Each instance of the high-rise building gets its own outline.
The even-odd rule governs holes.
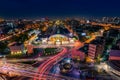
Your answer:
[[[101,37],[97,38],[97,39],[92,41],[89,45],[88,50],[88,56],[92,59],[94,59],[98,57],[98,55],[102,55],[104,49],[104,45],[105,43],[104,39],[101,38],[103,37]]]
[[[108,21],[108,17],[103,17],[102,20],[102,22],[107,23]]]
[[[94,44],[89,44],[88,55],[91,59],[94,59],[96,55],[96,45]]]

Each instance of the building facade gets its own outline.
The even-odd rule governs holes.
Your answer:
[[[96,40],[95,40],[90,43],[88,49],[88,56],[92,59],[94,59],[97,58],[100,54],[101,56],[104,50],[105,41],[100,39]]]
[[[9,46],[11,53],[11,55],[16,55],[25,54],[26,52],[23,44],[16,44]]]
[[[120,50],[112,50],[110,51],[109,60],[120,60]]]

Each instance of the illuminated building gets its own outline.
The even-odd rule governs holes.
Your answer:
[[[103,37],[99,37],[98,39],[94,40],[89,44],[88,51],[88,56],[92,59],[94,59],[98,57],[98,55],[102,55],[104,49],[104,45],[105,43],[104,39],[100,39]]]
[[[85,58],[85,53],[81,51],[73,51],[72,55],[72,59],[75,59],[83,61]]]
[[[87,47],[85,46],[83,47],[82,47],[76,50],[74,48],[72,51],[72,55],[71,53],[72,59],[76,59],[82,61],[84,61],[85,60],[86,52],[85,53],[86,49],[84,50],[83,48]]]
[[[88,55],[90,58],[94,59],[96,54],[96,45],[92,44],[89,44]]]
[[[54,42],[52,43],[57,45],[58,44],[59,45],[64,44],[68,44],[69,42],[69,38],[65,36],[60,34],[58,34],[50,36],[48,40],[52,42]]]
[[[72,43],[76,42],[75,41],[75,39],[74,38],[70,38],[64,35],[60,34],[57,34],[53,35],[48,38],[42,38],[42,44],[47,44],[58,45],[62,45]]]
[[[109,60],[118,60],[119,62],[120,58],[120,40],[118,40],[116,46],[113,46],[115,47],[111,49],[110,52],[109,56]]]
[[[30,34],[27,35],[31,36],[33,34],[37,34],[41,33],[41,32],[37,30],[34,30],[28,33]]]
[[[98,31],[93,33],[97,36],[103,36],[103,34],[104,30],[102,29],[101,29]]]
[[[112,50],[110,51],[109,60],[120,60],[120,50]]]
[[[35,47],[32,45],[27,45],[27,53],[29,54],[33,53],[33,49]]]
[[[9,46],[11,53],[11,55],[16,55],[23,54],[27,53],[25,51],[24,45],[22,44],[16,43],[16,44]]]
[[[47,44],[48,39],[46,38],[42,38],[42,44]]]
[[[30,42],[30,44],[26,46],[27,50],[27,53],[30,54],[34,53],[34,48],[38,48],[43,47],[41,48],[45,47],[49,47],[62,46],[70,46],[68,45],[72,46],[76,46],[74,45],[76,41],[77,42],[76,45],[77,46],[82,45],[78,43],[76,39],[75,37],[74,39],[74,35],[67,30],[63,25],[59,25],[63,23],[60,21],[56,21],[56,27],[54,24],[54,26],[47,29],[48,30],[44,32],[46,33],[38,33],[37,35],[37,32],[34,38],[32,35],[32,39],[31,37],[29,44]],[[34,32],[33,30],[32,34]]]
[[[8,22],[6,23],[9,27],[13,28],[14,27],[14,23],[12,22]]]
[[[61,22],[59,21],[60,20],[56,21],[56,26],[54,26],[46,31],[46,33],[42,35],[42,34],[37,36],[37,39],[41,39],[37,41],[41,41],[42,44],[55,45],[61,45],[74,44],[76,40],[73,36],[75,36],[67,30],[64,26],[60,25],[61,24],[63,23]]]
[[[0,18],[0,22],[3,22],[5,20],[2,18]]]
[[[34,43],[41,43],[43,45],[61,45],[74,44],[76,40],[73,38],[69,38],[66,36],[60,34],[57,34],[53,35],[47,38],[41,38],[37,40],[34,41]]]

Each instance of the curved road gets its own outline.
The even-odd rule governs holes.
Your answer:
[[[40,73],[39,78],[39,80],[41,80],[43,76],[43,74],[47,72],[48,74],[48,70],[49,70],[51,66],[53,66],[56,61],[57,60],[58,60],[62,57],[67,53],[67,49],[65,48],[63,48],[62,52],[61,52],[58,54],[52,57],[46,61],[41,65],[40,66],[38,69],[39,73]],[[38,80],[35,78],[34,78],[34,80]],[[35,75],[36,78],[37,75]],[[45,77],[45,76],[44,75],[44,77]],[[46,76],[46,78],[47,78],[47,77]]]

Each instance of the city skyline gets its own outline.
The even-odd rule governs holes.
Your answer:
[[[55,18],[55,19],[51,18],[27,19],[4,19],[0,18],[0,74],[0,80],[55,80],[108,80],[119,80],[120,78],[120,18],[118,17],[112,17],[95,18],[89,19],[85,17],[83,18],[78,18],[80,17],[74,18],[65,18],[64,20],[62,16],[62,19]]]
[[[65,16],[69,17],[74,16],[87,16],[91,17],[92,16],[99,17],[108,16],[112,17],[119,16],[120,12],[119,7],[120,7],[119,4],[119,0],[114,0],[110,1],[106,0],[107,1],[101,0],[98,1],[94,0],[91,1],[87,0],[58,0],[60,1],[54,0],[24,0],[26,1],[20,0],[10,0],[12,1],[7,0],[4,0],[0,1],[0,17],[7,18],[30,18],[47,17],[45,16],[52,17],[57,17],[55,16],[60,17]]]

